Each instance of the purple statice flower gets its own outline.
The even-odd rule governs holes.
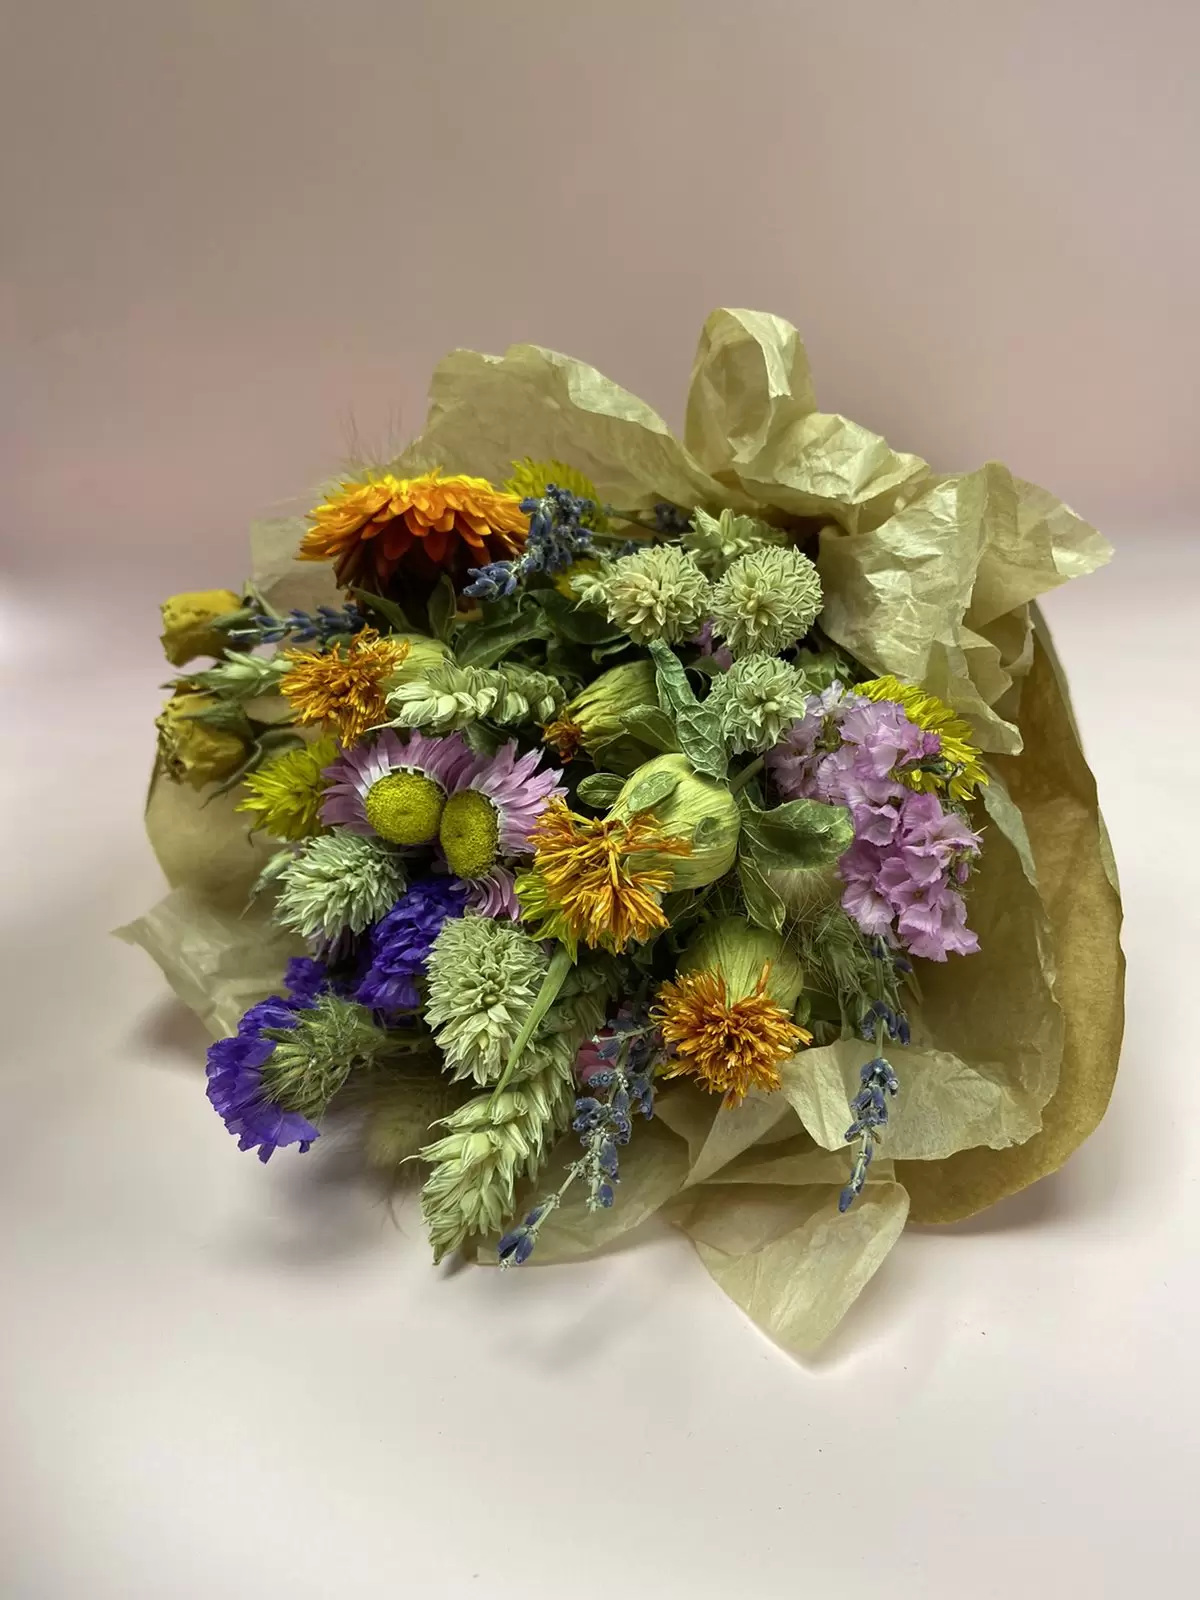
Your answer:
[[[727,671],[733,665],[733,656],[727,646],[718,643],[714,637],[714,622],[709,618],[690,642],[698,647],[701,656],[710,657],[722,671]]]
[[[865,697],[846,690],[840,682],[836,681],[826,689],[807,698],[804,716],[793,723],[781,742],[767,755],[768,768],[785,798],[818,798],[818,769],[840,745],[840,720],[852,709],[871,704]]]
[[[307,1152],[320,1132],[299,1113],[289,1112],[268,1099],[263,1088],[263,1069],[277,1045],[274,1040],[264,1037],[264,1031],[295,1027],[298,1014],[312,1005],[312,998],[284,999],[275,995],[253,1006],[242,1016],[235,1035],[218,1041],[209,1048],[207,1058],[208,1098],[243,1151],[255,1148],[264,1164],[278,1148],[298,1143],[301,1153]]]
[[[285,972],[284,983],[292,999],[304,1005],[310,1004],[331,985],[330,975],[324,962],[310,957],[297,957],[289,960]]]
[[[944,811],[937,796],[898,787],[900,792],[885,805],[871,804],[851,806],[856,841],[839,861],[839,872],[846,886],[841,905],[866,934],[898,940],[912,955],[944,961],[950,953],[968,954],[978,949],[978,937],[966,927],[966,908],[959,888],[979,847],[979,838],[956,813]]]
[[[420,1006],[420,996],[415,980],[425,972],[428,956],[446,918],[461,916],[468,900],[468,885],[453,877],[431,877],[415,881],[395,906],[374,926],[368,939],[368,967],[354,994],[359,1003],[381,1011],[410,1011]]]
[[[775,781],[786,798],[808,797],[850,808],[856,838],[838,864],[845,885],[842,907],[866,934],[900,944],[913,955],[944,961],[950,953],[968,954],[979,948],[976,936],[966,928],[966,909],[958,887],[965,881],[980,841],[958,814],[945,811],[936,794],[914,792],[901,781],[902,774],[940,755],[940,737],[915,725],[896,702],[870,700],[834,685],[822,694],[809,697],[805,712],[768,759]]]

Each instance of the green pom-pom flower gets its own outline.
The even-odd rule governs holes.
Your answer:
[[[797,643],[806,634],[820,612],[823,596],[819,577],[814,564],[793,547],[768,547],[739,556],[713,589],[711,609],[715,632],[725,639],[735,658],[757,652],[773,656]]]
[[[710,578],[719,579],[732,562],[741,556],[759,548],[781,546],[789,543],[786,532],[752,517],[737,514],[726,508],[715,518],[698,507],[694,512],[691,525],[682,538],[683,547],[692,552],[703,570]]]
[[[536,999],[549,964],[541,946],[513,924],[475,915],[446,920],[432,948],[427,967],[429,987],[425,1018],[432,1027],[454,1080],[470,1078],[482,1085],[498,1082],[510,1051]]]
[[[789,725],[804,714],[808,686],[803,672],[774,656],[754,653],[735,661],[728,671],[715,679],[708,701],[719,713],[722,734],[733,752],[764,751],[776,745]]]
[[[651,546],[613,562],[598,586],[609,620],[640,644],[658,638],[670,643],[678,642],[695,633],[709,613],[712,595],[711,587],[692,554],[675,545]]]
[[[372,837],[340,832],[312,839],[278,875],[279,893],[275,919],[308,939],[319,935],[332,940],[345,930],[358,933],[387,912],[403,892],[406,881],[400,859],[384,841]]]

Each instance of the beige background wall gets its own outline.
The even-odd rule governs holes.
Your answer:
[[[412,3],[408,0],[9,0],[3,34],[3,316],[9,467],[0,535],[17,573],[139,573],[147,589],[241,579],[246,521],[299,495],[337,464],[354,434],[375,448],[416,428],[431,365],[446,348],[534,339],[592,360],[678,421],[696,335],[706,311],[723,302],[776,310],[804,329],[825,408],[844,410],[948,468],[998,455],[1116,530],[1139,519],[1187,526],[1196,496],[1197,68],[1200,10],[1187,0],[803,0]]]
[[[0,317],[4,338],[0,555],[0,1287],[0,1594],[7,1600],[699,1600],[1048,1600],[1194,1593],[1191,1526],[1200,1413],[1200,1137],[1192,1061],[1200,898],[1193,818],[1200,777],[1193,685],[1200,571],[1196,521],[1196,0],[778,0],[418,3],[385,0],[0,0]],[[392,1217],[349,1147],[260,1163],[237,1152],[201,1093],[202,1034],[143,955],[107,937],[162,892],[140,819],[164,677],[155,602],[169,590],[242,580],[247,521],[297,496],[336,465],[353,432],[377,448],[419,424],[430,367],[446,348],[532,338],[593,360],[678,421],[699,323],[720,302],[776,309],[805,328],[822,398],[949,468],[996,455],[1073,501],[1116,538],[1119,561],[1048,599],[1124,881],[1130,980],[1127,1045],[1109,1117],[1063,1172],[966,1225],[908,1233],[818,1360],[794,1364],[754,1333],[681,1239],[655,1233],[582,1269],[521,1275],[431,1269],[412,1200]]]

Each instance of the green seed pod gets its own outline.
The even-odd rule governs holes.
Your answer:
[[[762,976],[764,965],[770,964],[765,993],[789,1015],[793,1010],[803,987],[803,966],[780,936],[733,914],[704,925],[680,958],[679,973],[714,971],[725,979],[727,999],[731,1004],[754,993]]]
[[[845,886],[837,872],[836,863],[811,867],[768,870],[765,874],[768,884],[779,896],[790,919],[803,921],[812,917],[825,908],[839,901]]]
[[[545,726],[546,741],[555,746],[561,759],[570,760],[581,747],[590,753],[595,753],[626,735],[625,718],[636,707],[657,705],[656,675],[653,663],[643,659],[604,671],[562,708],[554,721]]]
[[[389,634],[391,640],[402,640],[409,645],[408,654],[394,673],[389,677],[387,687],[391,688],[423,678],[430,669],[440,665],[450,658],[450,649],[444,642],[421,634]]]
[[[735,863],[741,820],[737,804],[727,787],[695,774],[683,754],[664,754],[642,764],[625,783],[609,813],[613,818],[626,818],[639,811],[650,811],[668,835],[687,838],[693,847],[690,855],[683,857],[663,857],[663,863],[672,867],[674,890],[701,888],[721,878]]]

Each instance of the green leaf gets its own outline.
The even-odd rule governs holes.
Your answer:
[[[671,718],[658,706],[646,704],[634,707],[623,717],[623,729],[625,734],[639,739],[654,749],[664,753],[673,753],[679,751],[679,744]]]
[[[458,663],[465,667],[492,668],[520,644],[547,637],[549,631],[546,618],[539,610],[531,607],[487,622],[465,625],[460,632],[455,652]]]
[[[738,867],[739,880],[745,902],[747,914],[752,921],[774,932],[780,932],[785,916],[785,907],[781,898],[767,880],[751,856],[739,854]]]
[[[705,815],[700,818],[693,832],[692,838],[693,848],[698,849],[708,846],[722,832],[722,825],[716,817],[711,815]]]
[[[673,723],[680,747],[697,773],[719,780],[724,779],[727,773],[728,759],[716,711],[698,701],[689,684],[683,666],[670,648],[660,640],[652,640],[648,646],[656,664],[657,683],[661,709]]]
[[[601,810],[605,810],[613,803],[625,782],[619,775],[605,772],[596,772],[585,777],[578,783],[576,791],[579,798],[587,804]]]
[[[554,627],[568,639],[590,645],[607,644],[625,637],[620,630],[613,627],[601,612],[590,606],[582,606],[551,588],[537,590],[531,596],[542,609]]]
[[[739,853],[749,857],[760,871],[828,866],[837,861],[853,841],[853,825],[847,808],[808,799],[793,800],[768,811],[761,810],[749,794],[743,791],[737,796],[742,819]]]
[[[457,602],[453,583],[447,574],[443,574],[428,601],[428,614],[431,633],[437,640],[448,641],[457,609]]]
[[[424,631],[415,628],[400,605],[394,601],[365,590],[355,589],[351,591],[355,600],[362,606],[374,611],[388,623],[393,630],[405,633],[411,633]]]
[[[635,783],[629,794],[629,806],[635,812],[645,811],[658,804],[677,787],[680,780],[680,774],[660,770],[649,774]]]
[[[560,944],[552,957],[538,994],[523,1025],[511,1047],[505,1067],[492,1093],[493,1101],[505,1090],[520,1058],[574,966],[570,952]]]

